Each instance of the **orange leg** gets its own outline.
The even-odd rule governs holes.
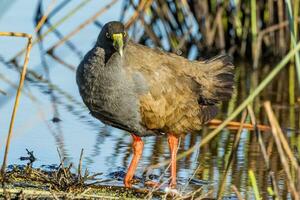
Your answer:
[[[175,188],[176,186],[176,157],[178,148],[178,144],[179,138],[171,133],[169,133],[168,136],[168,142],[170,150],[171,158],[171,179],[170,184],[169,184],[171,188]]]
[[[132,187],[132,179],[134,175],[136,169],[138,165],[138,163],[142,155],[144,144],[140,137],[133,134],[131,134],[133,139],[132,148],[133,146],[133,157],[131,162],[124,180],[125,187]]]

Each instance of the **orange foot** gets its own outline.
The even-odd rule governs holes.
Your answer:
[[[158,188],[162,186],[160,183],[154,181],[148,180],[150,181],[146,181],[145,184],[147,186],[155,188]]]

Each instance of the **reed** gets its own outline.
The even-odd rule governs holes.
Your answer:
[[[295,21],[294,16],[298,17],[298,12],[299,8],[295,8],[295,15],[293,15],[292,6],[291,7],[291,2],[290,0],[286,0],[285,2],[286,4],[288,16],[289,24],[290,29],[289,29],[292,46],[293,49],[296,45],[297,41],[297,29],[294,29],[296,24],[296,28],[297,28],[297,23],[295,23]],[[300,88],[300,56],[298,51],[295,55],[295,61],[297,72],[298,82]],[[300,2],[295,1],[294,3],[297,4],[294,6],[298,6],[296,5]]]
[[[256,4],[256,0],[251,0],[251,26],[252,42],[252,53],[253,59],[256,59],[257,55],[257,31],[258,33],[257,28],[257,14],[256,16],[257,9]]]
[[[299,169],[298,162],[294,163],[295,159],[294,154],[290,155],[290,148],[281,132],[281,129],[275,116],[271,107],[271,103],[268,101],[264,103],[264,105],[265,109],[272,127],[273,138],[274,138],[280,158],[281,164],[282,164],[287,177],[287,179],[292,195],[295,200],[299,200],[300,198],[299,194],[297,190],[294,182],[292,178],[291,172],[285,153],[288,155],[294,167],[295,167],[296,172],[296,174]]]
[[[22,70],[16,95],[13,109],[10,122],[9,129],[6,141],[6,145],[4,155],[3,161],[1,169],[1,173],[2,177],[5,177],[5,171],[8,154],[14,125],[16,115],[20,100],[21,93],[24,83],[26,73],[29,60],[30,53],[32,46],[32,36],[29,34],[24,33],[4,32],[0,32],[0,36],[19,37],[27,38],[28,42],[27,41],[26,53]],[[5,180],[5,179],[6,178],[2,179]]]
[[[256,200],[260,200],[263,198],[261,198],[257,184],[256,178],[254,173],[253,170],[250,170],[248,171],[251,184],[253,189],[254,195]]]
[[[268,171],[268,175],[271,182],[272,188],[271,187],[272,192],[272,196],[273,196],[275,200],[277,200],[281,199],[279,195],[279,191],[275,177],[270,165],[269,157],[267,154],[267,150],[264,142],[260,131],[257,127],[257,123],[254,112],[251,106],[249,105],[248,104],[247,109],[249,114],[253,125],[255,127],[254,130],[258,139],[258,140],[263,158],[267,169]]]
[[[224,190],[225,189],[227,174],[228,176],[228,172],[232,165],[234,158],[235,160],[235,156],[239,143],[241,134],[243,129],[243,125],[245,121],[247,116],[247,112],[245,111],[244,111],[241,118],[241,121],[239,129],[235,137],[234,143],[232,149],[231,149],[229,154],[229,158],[225,164],[225,170],[220,183],[218,192],[217,197],[218,200],[222,199]]]

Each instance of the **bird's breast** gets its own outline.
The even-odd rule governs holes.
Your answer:
[[[101,120],[106,119],[104,122],[112,121],[117,121],[132,127],[136,127],[140,122],[139,104],[137,95],[133,80],[128,78],[129,77],[127,71],[122,67],[122,62],[117,55],[116,55],[105,63],[98,63],[88,62],[79,67],[78,72],[78,84],[80,93],[85,103],[91,112],[96,114],[97,118]]]

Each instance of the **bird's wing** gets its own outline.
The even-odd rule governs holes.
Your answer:
[[[157,50],[150,49],[141,45],[129,43],[125,51],[125,68],[133,78],[134,81],[137,82],[139,94],[142,119],[144,124],[150,129],[157,129],[166,132],[174,131],[174,132],[200,130],[202,124],[206,122],[215,116],[217,112],[217,107],[213,104],[205,104],[201,98],[199,83],[194,74],[183,68],[191,68],[190,61],[176,55],[167,53]]]

